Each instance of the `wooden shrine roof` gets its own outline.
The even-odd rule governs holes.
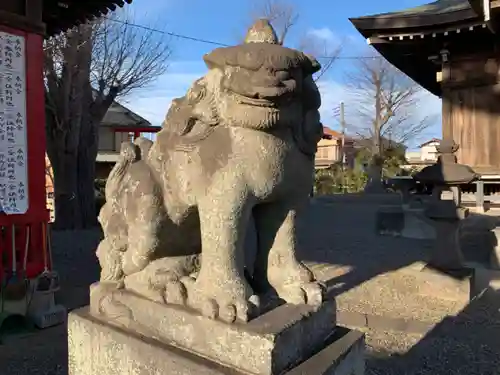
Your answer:
[[[374,48],[378,50],[387,60],[429,91],[439,96],[442,94],[440,84],[436,79],[436,74],[441,68],[435,58],[444,49],[467,50],[468,53],[477,53],[493,44],[496,38],[493,34],[500,8],[500,0],[491,0],[492,20],[488,22],[484,20],[482,9],[475,0],[439,0],[428,4],[400,11],[360,17],[349,19],[352,23]]]
[[[100,16],[105,15],[109,12],[114,10],[118,7],[123,7],[126,3],[130,4],[133,0],[43,0],[43,15],[42,19],[46,26],[46,35],[49,36],[62,32],[79,24]]]
[[[360,33],[367,37],[376,31],[386,31],[390,30],[415,28],[436,27],[440,25],[466,21],[477,18],[477,15],[470,5],[469,0],[440,0],[420,6],[400,11],[365,16],[349,19]]]

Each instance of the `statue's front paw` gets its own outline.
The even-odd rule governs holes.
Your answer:
[[[321,283],[314,281],[313,282],[301,283],[294,283],[285,285],[281,288],[277,290],[279,297],[284,300],[288,303],[295,304],[305,304],[313,306],[318,306],[323,303],[326,289]]]
[[[199,311],[202,315],[212,319],[219,319],[228,323],[233,323],[237,321],[243,322],[247,322],[258,314],[260,303],[259,297],[253,294],[253,292],[246,282],[231,282],[218,284],[214,282],[208,283],[199,279],[195,281],[192,277],[187,284],[185,279],[183,282],[187,290],[188,300],[188,304]],[[224,288],[215,286],[220,285],[226,286]]]

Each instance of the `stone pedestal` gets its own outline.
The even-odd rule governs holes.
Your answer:
[[[404,227],[400,235],[405,238],[418,239],[436,239],[436,233],[435,229],[429,221],[425,215],[425,208],[414,208],[408,205],[403,205],[404,219]]]
[[[377,209],[375,221],[375,230],[377,234],[382,235],[396,236],[400,236],[402,231],[404,227],[404,215],[403,208],[399,205],[385,205],[387,206],[382,206]]]
[[[227,324],[221,321],[208,319],[189,309],[153,302],[125,290],[118,290],[106,296],[103,291],[91,292],[91,306],[71,313],[68,321],[69,341],[69,375],[182,374],[253,374],[257,375],[292,374],[331,374],[360,375],[364,373],[364,336],[360,333],[336,327],[335,312],[335,301],[329,301],[316,308],[304,305],[282,305],[245,324]]]
[[[468,210],[460,207],[456,207],[454,201],[441,201],[435,203],[427,212],[428,217],[433,221],[436,232],[436,239],[429,263],[432,267],[443,270],[460,270],[464,268],[464,262],[463,255],[460,244],[460,221],[468,216]]]

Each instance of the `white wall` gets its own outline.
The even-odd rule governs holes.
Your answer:
[[[436,146],[440,144],[437,142],[433,142],[431,143],[426,145],[421,148],[420,152],[422,161],[429,160],[437,160],[437,153]]]

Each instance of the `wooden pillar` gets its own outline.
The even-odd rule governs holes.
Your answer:
[[[500,147],[500,93],[498,89],[500,81],[500,53],[485,55],[451,56],[448,62],[443,63],[442,80],[442,131],[444,139],[453,139],[460,147],[456,154],[459,163],[469,165],[481,174],[500,174],[500,155],[498,151]]]
[[[451,93],[447,86],[450,81],[451,77],[451,68],[449,62],[443,62],[442,67],[442,106],[442,136],[443,140],[453,140],[452,112]]]
[[[478,213],[483,213],[485,210],[484,184],[484,180],[480,180],[476,182],[476,209]]]

